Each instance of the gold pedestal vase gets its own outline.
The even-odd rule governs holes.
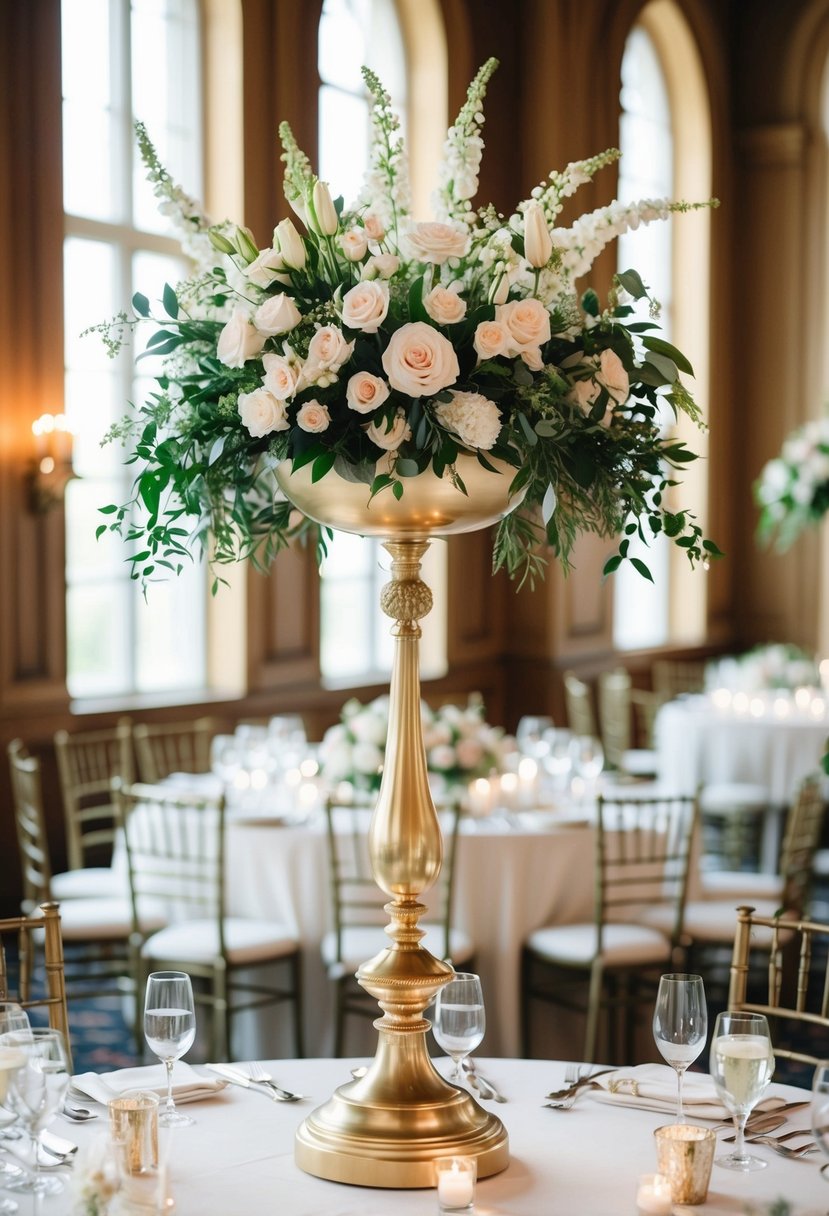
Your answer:
[[[390,689],[389,725],[382,782],[369,833],[369,853],[377,885],[389,896],[388,946],[358,969],[357,980],[378,1002],[383,1015],[374,1023],[380,1035],[374,1061],[365,1076],[343,1085],[302,1123],[296,1135],[295,1158],[302,1170],[319,1177],[365,1186],[408,1188],[434,1186],[434,1160],[448,1155],[476,1156],[479,1178],[504,1170],[509,1161],[508,1136],[500,1120],[484,1109],[467,1092],[440,1077],[427,1053],[425,1009],[454,971],[422,948],[418,921],[426,909],[418,898],[434,884],[441,867],[443,849],[440,827],[429,786],[420,712],[419,647],[420,621],[431,610],[432,596],[418,571],[430,537],[475,530],[492,524],[520,503],[520,495],[510,500],[508,490],[514,469],[500,464],[500,476],[484,469],[472,455],[462,455],[457,466],[468,493],[459,492],[449,477],[437,478],[431,470],[406,480],[400,502],[386,491],[368,503],[368,487],[330,475],[313,484],[307,467],[293,474],[289,461],[277,467],[276,478],[289,499],[312,519],[340,530],[381,537],[392,558],[392,581],[382,589],[381,607],[393,620],[395,647]]]

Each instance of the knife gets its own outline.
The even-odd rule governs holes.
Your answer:
[[[250,1089],[270,1097],[274,1101],[280,1102],[290,1100],[281,1096],[276,1091],[265,1083],[252,1080],[248,1075],[226,1064],[206,1064],[206,1068],[232,1083]]]

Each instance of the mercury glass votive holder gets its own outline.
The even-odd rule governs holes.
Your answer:
[[[435,1170],[439,1209],[440,1214],[472,1213],[474,1209],[477,1171],[477,1162],[474,1157],[461,1156],[437,1159],[435,1163]]]
[[[707,1196],[716,1144],[716,1136],[713,1130],[689,1124],[674,1124],[657,1128],[654,1134],[656,1145],[658,1168],[669,1180],[673,1203],[693,1205],[704,1203]]]

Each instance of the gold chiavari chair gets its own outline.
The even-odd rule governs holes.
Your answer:
[[[47,1011],[49,1026],[62,1032],[71,1056],[63,945],[59,907],[54,901],[41,904],[35,915],[0,919],[0,1000],[17,1001],[25,1010],[42,1009]],[[43,993],[34,996],[33,985],[37,968],[37,958],[41,952],[43,957]],[[12,987],[8,957],[10,942],[15,942],[17,985]]]

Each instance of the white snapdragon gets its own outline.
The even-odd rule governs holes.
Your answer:
[[[484,145],[480,133],[484,123],[483,104],[489,79],[497,66],[497,60],[490,58],[482,66],[469,86],[466,99],[454,123],[448,130],[438,171],[438,187],[432,199],[433,210],[438,220],[447,222],[452,221],[469,224],[475,219],[470,200],[477,193],[480,164]]]

